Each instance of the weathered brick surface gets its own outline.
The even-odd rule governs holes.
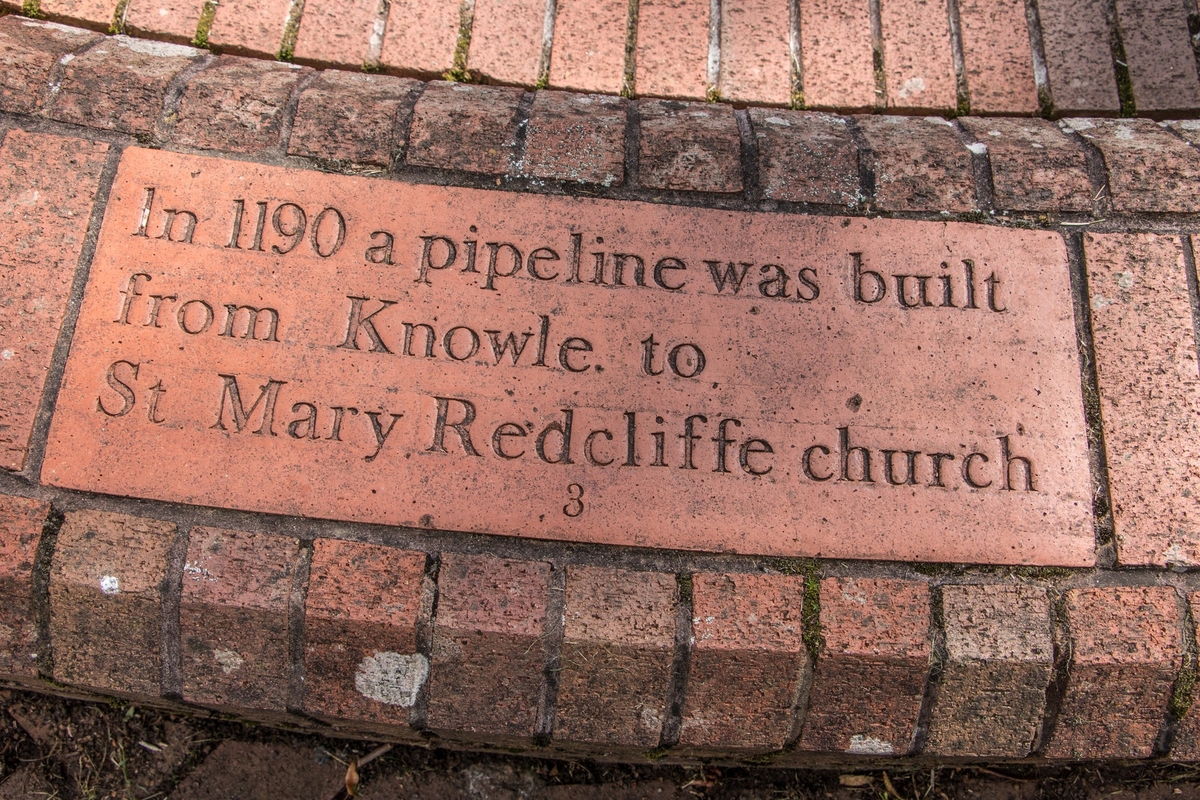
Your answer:
[[[197,527],[190,531],[187,559],[183,572],[180,612],[183,699],[229,710],[240,708],[282,711],[286,708],[291,670],[288,647],[288,605],[300,551],[298,539],[268,534]]]
[[[50,575],[50,627],[53,644],[53,678],[57,681],[124,696],[158,697],[161,684],[161,607],[168,556],[176,531],[173,523],[96,511],[68,512],[58,537]]]
[[[395,146],[398,120],[403,104],[419,84],[415,81],[388,76],[336,71],[326,71],[301,94],[297,112],[288,145],[288,153],[337,162],[388,166]]]
[[[367,58],[370,39],[378,18],[379,0],[306,0],[294,50],[294,57],[298,62],[341,67],[347,69],[360,69]]]
[[[126,27],[129,33],[136,35],[146,35],[186,43],[191,42],[195,37],[205,0],[130,0],[126,13]]]
[[[565,601],[565,621],[554,733],[554,739],[647,748],[658,744],[666,711],[668,685],[674,649],[676,582],[674,575],[582,566],[568,568]]]
[[[39,9],[47,18],[76,24],[96,30],[106,32],[113,23],[117,0],[41,0]],[[21,4],[14,1],[13,5],[19,8]]]
[[[10,131],[0,147],[0,469],[22,470],[30,437],[89,222],[91,208],[109,146],[71,137]]]
[[[1193,690],[1191,704],[1183,718],[1178,724],[1169,753],[1170,758],[1183,761],[1200,761],[1200,710]],[[1187,597],[1193,619],[1200,617],[1200,593],[1192,593]],[[1197,631],[1197,635],[1191,645],[1200,648],[1200,631]]]
[[[1065,124],[1096,145],[1103,154],[1107,167],[1113,206],[1117,211],[1170,211],[1193,212],[1200,210],[1200,196],[1192,189],[1200,176],[1200,151],[1181,140],[1159,124],[1147,119],[1125,119],[1117,120],[1072,118],[1064,120]]]
[[[279,53],[292,0],[220,0],[209,35],[210,44],[224,52],[241,53],[272,57]]]
[[[858,117],[858,123],[873,153],[876,185],[875,205],[884,210],[967,211],[976,207],[972,158],[953,126],[941,119],[888,116]]]
[[[697,99],[704,99],[708,86],[708,70],[710,3],[705,0],[647,0],[639,5],[636,63],[636,89],[640,96]]]
[[[217,149],[243,153],[255,153],[279,145],[284,107],[300,79],[306,74],[307,69],[293,65],[221,55],[209,66],[193,78],[184,92],[172,138],[177,144],[206,149]]]
[[[507,172],[514,155],[517,124],[516,115],[522,94],[520,89],[470,85],[436,81],[430,83],[415,106],[406,159],[412,165],[490,174],[503,174]]]
[[[621,91],[625,66],[625,49],[628,9],[627,0],[561,0],[557,5],[555,30],[549,80],[550,87],[615,94]]]
[[[1053,641],[1049,598],[1045,589],[1015,585],[969,585],[943,587],[943,608],[947,659],[932,715],[925,753],[941,755],[1020,758],[1028,755],[1041,726],[1053,662]]]
[[[1175,590],[1169,587],[1119,587],[1070,590],[1065,597],[1072,642],[1072,659],[1067,686],[1054,733],[1044,753],[1049,758],[1091,759],[1108,758],[1149,758],[1166,715],[1168,703],[1182,659],[1181,612]]]
[[[314,544],[305,612],[305,692],[303,705],[305,712],[327,718],[407,725],[411,708],[429,673],[428,659],[416,651],[416,627],[420,610],[426,556],[422,553],[342,540],[318,539]]]
[[[52,23],[41,22],[14,15],[0,18],[0,110],[16,113],[34,113],[40,110],[45,102],[51,69],[60,58],[83,48],[99,38],[98,34]]]
[[[1182,242],[1178,237],[1149,234],[1089,234],[1084,239],[1100,398],[1119,560],[1125,564],[1194,564],[1200,561],[1200,378]]]
[[[1197,65],[1190,41],[1185,5],[1169,0],[1116,0],[1115,4],[1137,110],[1140,114],[1165,112],[1200,108],[1200,81],[1197,74]]]
[[[439,75],[452,67],[460,27],[460,5],[458,0],[392,0],[382,52],[382,62],[390,69],[401,73],[426,76]]]
[[[0,675],[20,679],[36,675],[37,642],[33,603],[33,569],[42,531],[50,512],[49,503],[25,498],[0,496]]]
[[[1038,4],[1050,90],[1055,110],[1065,113],[1099,113],[1114,114],[1120,109],[1120,105],[1111,54],[1109,29],[1105,19],[1104,0],[1039,0]]]
[[[900,756],[908,751],[919,711],[929,664],[929,587],[924,583],[892,579],[827,578],[821,581],[820,617],[823,646],[817,658],[807,713],[799,746],[799,750]]]
[[[719,86],[721,98],[729,101],[787,105],[791,100],[791,68],[789,20],[789,0],[746,0],[742,2],[725,4],[721,19],[721,57]]]
[[[971,108],[976,113],[999,113],[1032,114],[1038,110],[1038,98],[1034,79],[1032,54],[1023,0],[962,0],[958,5],[962,33],[964,57]]]
[[[750,115],[758,146],[760,184],[765,197],[775,200],[818,203],[843,206],[855,206],[861,203],[859,173],[859,155],[845,119],[828,114],[770,109],[750,109]]]
[[[428,727],[437,731],[477,737],[529,739],[534,735],[545,661],[543,638],[549,588],[550,566],[542,562],[515,561],[485,556],[443,554],[438,582],[439,594],[429,681]]]
[[[524,151],[520,163],[520,174],[525,176],[604,185],[620,185],[624,180],[624,149],[627,103],[624,99],[601,95],[587,95],[543,90],[536,93],[530,115]]]
[[[639,103],[640,129],[639,182],[648,188],[730,193],[740,192],[742,188],[739,132],[732,108],[726,105],[682,102],[666,100],[647,100]]]
[[[835,108],[847,111],[865,111],[883,103],[884,98],[876,96],[869,3],[865,0],[799,0],[801,23],[801,54],[803,67],[805,104],[811,108]]]
[[[64,122],[143,135],[151,133],[162,114],[164,98],[173,79],[202,56],[202,51],[183,46],[118,36],[107,39],[67,64],[61,82],[52,94],[46,113],[50,117]]]
[[[881,4],[884,61],[887,89],[887,107],[891,109],[919,111],[923,110],[944,111],[957,106],[956,82],[946,5],[935,0],[889,0]]]
[[[537,82],[541,56],[546,15],[546,0],[475,0],[468,68],[472,74],[477,74],[495,82],[531,86]]]
[[[802,614],[804,586],[803,576],[728,574],[696,574],[693,579],[693,649],[682,722],[682,746],[778,750],[788,741],[793,719],[793,706],[811,665],[803,640]]]
[[[959,120],[988,150],[993,181],[993,203],[999,209],[1047,211],[1091,211],[1093,204],[1085,150],[1079,143],[1061,131],[1054,123],[1036,118],[1016,119],[967,117]]]

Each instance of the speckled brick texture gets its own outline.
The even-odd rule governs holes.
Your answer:
[[[1064,113],[1097,113],[1114,115],[1121,109],[1110,48],[1110,31],[1105,19],[1104,0],[1039,0],[1037,5],[1041,24],[1050,93],[1055,110]]]
[[[1195,212],[1200,210],[1200,196],[1192,189],[1200,176],[1200,151],[1159,124],[1147,119],[1123,119],[1119,120],[1071,118],[1064,120],[1062,124],[1096,146],[1103,155],[1108,171],[1108,186],[1113,207],[1118,211],[1133,212]]]
[[[603,95],[585,95],[544,90],[535,95],[530,114],[524,150],[518,171],[522,176],[617,187],[624,182],[625,135],[627,100]]]
[[[643,96],[688,99],[703,99],[708,89],[710,3],[706,0],[645,0],[639,4],[636,62],[636,86],[638,94]]]
[[[280,53],[285,29],[291,9],[291,0],[221,0],[217,7],[208,39],[213,46],[224,52],[274,57]]]
[[[130,0],[125,12],[125,24],[129,33],[136,35],[144,35],[176,42],[187,43],[192,42],[196,34],[205,0]]]
[[[49,520],[51,510],[48,503],[28,498],[0,496],[0,676],[17,680],[26,680],[35,676],[38,650],[33,587],[35,561],[43,530]]]
[[[491,82],[531,86],[538,82],[541,64],[547,5],[546,0],[475,0],[468,64],[469,71]]]
[[[359,70],[368,59],[370,40],[379,19],[380,0],[306,0],[297,33],[294,54],[295,59],[302,63],[333,66],[349,70]]]
[[[786,106],[792,101],[792,86],[789,17],[789,0],[746,0],[742,2],[725,4],[721,18],[721,55],[719,88],[720,98],[737,103],[750,103]]]
[[[1200,761],[1200,708],[1196,703],[1196,697],[1193,690],[1189,705],[1184,711],[1183,717],[1178,723],[1172,739],[1169,754],[1171,759],[1181,761]],[[1188,594],[1188,604],[1193,620],[1200,616],[1200,593],[1192,592]],[[1188,643],[1200,652],[1200,631],[1195,631],[1192,641]],[[1175,714],[1179,709],[1173,708],[1171,713]],[[1177,678],[1176,688],[1182,682]]]
[[[325,71],[302,92],[288,145],[288,154],[335,162],[388,167],[399,144],[397,134],[402,122],[401,115],[411,95],[421,85],[416,81],[388,76],[332,71]]]
[[[114,13],[117,7],[117,0],[40,0],[39,11],[49,19],[72,23],[106,33],[114,21]],[[22,4],[14,1],[12,5],[19,8]]]
[[[40,110],[45,102],[51,69],[64,56],[78,51],[99,40],[99,36],[92,32],[12,15],[0,18],[0,110],[16,113],[34,113]]]
[[[801,23],[801,52],[804,81],[804,102],[809,108],[834,109],[856,112],[865,111],[884,104],[884,96],[878,95],[874,71],[871,26],[868,0],[799,0]]]
[[[876,188],[874,202],[881,210],[944,211],[969,211],[976,207],[974,176],[971,155],[952,124],[939,118],[919,118],[895,116],[873,116],[855,118],[872,152]]]
[[[437,76],[453,67],[460,26],[460,0],[391,0],[386,34],[382,46],[382,63],[386,69],[404,74],[425,77]]]
[[[444,82],[432,82],[427,87],[415,107],[407,151],[407,164],[490,174],[503,174],[508,171],[516,146],[517,113],[522,94],[520,89],[469,85]]]
[[[554,46],[551,57],[549,87],[589,92],[616,94],[622,90],[625,71],[625,48],[629,6],[627,0],[558,0],[557,5]]]
[[[740,156],[740,142],[737,125],[732,109],[728,106],[663,100],[639,101],[638,110],[640,121],[640,184],[649,188],[724,193],[737,193],[743,189]]]
[[[880,3],[883,44],[883,63],[886,86],[886,104],[889,109],[908,111],[947,111],[957,106],[956,84],[947,6],[937,0],[886,0]]]
[[[1031,115],[1039,109],[1033,69],[1033,59],[1026,19],[1025,0],[962,0],[958,4],[962,35],[966,77],[972,113],[993,113]]]
[[[776,200],[854,207],[862,202],[859,171],[859,155],[846,119],[832,115],[809,112],[798,112],[779,109],[751,109],[750,116],[758,146],[760,186],[765,197]]]
[[[1190,43],[1186,6],[1171,0],[1114,0],[1136,106],[1140,114],[1159,114],[1197,108],[1200,104],[1200,81],[1197,74],[1197,62]]]
[[[1091,211],[1094,203],[1085,150],[1079,143],[1051,122],[1035,118],[1017,119],[966,117],[959,121],[988,151],[993,187],[993,202],[997,208],[1024,211]]]

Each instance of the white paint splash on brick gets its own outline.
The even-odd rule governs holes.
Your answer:
[[[101,577],[99,584],[103,594],[108,595],[113,595],[118,594],[120,590],[119,581],[116,576],[106,575]]]
[[[418,654],[403,654],[385,651],[376,651],[373,656],[365,657],[359,664],[355,677],[355,689],[364,696],[382,703],[407,708],[415,703],[419,691],[428,677],[429,663],[425,656]]]
[[[244,660],[237,651],[218,649],[214,651],[214,657],[218,664],[226,675],[230,674],[240,668],[244,664]]]
[[[894,749],[891,744],[874,737],[858,734],[850,736],[850,742],[846,752],[852,754],[875,755],[894,755]]]
[[[988,150],[986,144],[979,142],[966,144],[968,150],[976,155],[982,156],[987,154]]]

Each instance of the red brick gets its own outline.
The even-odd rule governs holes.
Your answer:
[[[485,556],[443,554],[438,580],[439,592],[429,682],[428,726],[433,730],[460,735],[528,739],[534,736],[545,662],[544,631],[549,589],[550,565],[545,563],[508,560]]]
[[[1197,703],[1194,689],[1192,690],[1191,704],[1183,718],[1179,723],[1171,744],[1169,755],[1171,759],[1185,761],[1200,761],[1200,707]],[[1193,619],[1200,617],[1200,593],[1190,593],[1188,599]],[[1200,647],[1200,631],[1191,644]]]
[[[430,83],[415,106],[406,159],[412,165],[490,174],[506,174],[515,155],[517,124],[516,115],[522,95],[521,89],[481,86],[436,81]]]
[[[278,145],[284,108],[296,85],[309,70],[293,65],[221,55],[207,68],[192,79],[183,95],[172,138],[177,144],[206,149],[217,149],[243,153],[255,153]]]
[[[379,0],[306,0],[294,50],[294,57],[298,62],[360,69],[367,59],[371,36],[378,19]]]
[[[36,675],[37,639],[33,605],[33,570],[42,531],[50,512],[49,503],[25,498],[0,496],[0,676],[22,679]]]
[[[875,205],[883,210],[938,211],[964,212],[976,208],[972,158],[953,126],[942,119],[889,116],[858,117],[858,123],[873,153],[876,186]]]
[[[994,187],[993,199],[997,208],[1015,210],[1052,211],[1091,211],[1093,204],[1085,150],[1078,142],[1065,134],[1052,122],[1035,118],[1014,119],[966,117],[959,119],[988,150]]]
[[[941,684],[932,714],[925,753],[946,756],[1001,757],[1023,758],[1028,756],[1041,727],[1053,665],[1053,641],[1050,603],[1045,589],[1015,585],[968,585],[943,587],[943,609],[947,656]]]
[[[1141,114],[1200,109],[1200,82],[1194,53],[1192,49],[1184,5],[1172,0],[1116,0],[1116,10],[1137,111]]]
[[[69,22],[104,32],[108,31],[113,24],[117,0],[40,0],[39,11],[50,19]],[[13,3],[19,8],[21,3]]]
[[[555,28],[549,79],[550,87],[614,94],[621,92],[624,76],[628,4],[627,0],[560,0],[557,5]]]
[[[929,587],[924,583],[892,579],[827,578],[821,581],[820,616],[823,645],[817,658],[807,713],[799,746],[799,750],[882,755],[902,755],[908,753],[924,690],[929,660]]]
[[[1038,110],[1037,88],[1034,79],[1032,55],[1026,17],[1024,0],[960,0],[958,7],[961,24],[965,67],[971,108],[974,113],[1006,113],[1030,115]]]
[[[648,96],[693,99],[705,99],[708,87],[710,4],[707,0],[645,0],[639,5],[637,39],[635,88],[639,95]]]
[[[758,146],[760,184],[765,196],[773,200],[816,203],[843,206],[858,206],[861,202],[859,171],[859,155],[845,119],[823,113],[760,109],[750,109],[750,115]]]
[[[382,63],[392,70],[406,74],[426,76],[438,75],[452,68],[460,27],[460,0],[392,0],[382,52]]]
[[[942,111],[957,108],[957,90],[946,4],[937,0],[884,0],[880,3],[884,67],[887,91],[887,108],[912,111]]]
[[[220,0],[209,35],[209,43],[222,52],[241,53],[274,57],[279,53],[292,4],[291,0]]]
[[[104,512],[80,511],[68,513],[58,537],[50,575],[50,625],[53,648],[53,680],[117,695],[148,698],[159,697],[161,682],[161,606],[169,553],[177,529],[171,523]]]
[[[779,750],[789,740],[800,683],[810,675],[811,664],[803,639],[802,615],[804,587],[803,576],[740,574],[696,574],[693,579],[693,647],[682,722],[681,745],[730,749]]]
[[[97,34],[52,23],[45,23],[13,15],[0,18],[0,110],[22,114],[32,114],[40,110],[45,102],[51,69],[64,56],[79,50],[100,38]]]
[[[109,146],[72,137],[9,131],[0,148],[0,268],[0,330],[5,332],[0,358],[0,468],[17,471],[24,467],[27,448],[86,233],[92,205]]]
[[[674,650],[676,585],[675,575],[593,567],[568,567],[565,600],[565,618],[554,731],[554,739],[644,748],[658,745],[667,704],[667,693]]]
[[[183,697],[187,701],[231,711],[241,708],[283,712],[286,708],[291,670],[289,655],[288,607],[300,550],[298,539],[268,534],[197,527],[192,530],[183,574],[180,613]]]
[[[151,134],[163,110],[164,97],[172,80],[202,55],[202,51],[183,46],[117,36],[107,39],[70,62],[65,68],[62,81],[53,95],[46,113],[51,118],[80,125],[137,134]]]
[[[130,0],[126,11],[125,24],[128,32],[135,35],[145,35],[185,43],[192,42],[195,37],[205,0]]]
[[[305,682],[304,711],[321,717],[406,725],[418,693],[429,675],[428,659],[417,652],[416,630],[421,604],[426,556],[422,553],[342,540],[320,539],[315,542],[305,611]]]
[[[1072,646],[1068,683],[1052,738],[1045,751],[1046,758],[1094,759],[1150,757],[1166,716],[1168,704],[1183,655],[1180,602],[1173,587],[1118,587],[1070,590],[1065,596]]]
[[[1103,154],[1108,168],[1108,178],[1114,208],[1119,211],[1167,212],[1172,211],[1193,212],[1200,210],[1200,196],[1193,190],[1200,177],[1200,152],[1159,124],[1147,119],[1068,119],[1063,122],[1095,144]]]
[[[721,19],[721,56],[719,90],[723,100],[788,106],[792,99],[789,8],[790,0],[744,0],[743,2],[725,4]]]
[[[740,137],[733,109],[728,105],[658,100],[647,100],[639,103],[640,129],[639,183],[647,188],[732,193],[742,192]]]
[[[883,104],[883,98],[877,96],[874,70],[869,0],[799,0],[801,23],[801,53],[803,68],[804,103],[810,108],[840,109],[846,111],[865,111]]]
[[[1050,91],[1055,111],[1063,113],[1086,113],[1115,114],[1120,108],[1110,45],[1110,36],[1102,0],[1039,0],[1038,4]]]
[[[589,95],[543,90],[536,93],[530,114],[524,152],[521,158],[519,171],[523,176],[614,186],[624,182],[624,146],[627,103],[624,99],[601,95]]]
[[[1195,564],[1200,562],[1200,411],[1200,386],[1194,330],[1182,244],[1178,237],[1147,234],[1090,234],[1084,237],[1100,399],[1119,560],[1124,564]]]
[[[546,16],[546,0],[476,0],[475,4],[468,64],[469,71],[474,75],[478,74],[494,82],[532,86],[538,82]]]
[[[419,84],[415,81],[388,76],[336,71],[327,71],[302,92],[288,145],[288,154],[342,163],[368,164],[384,167],[389,166],[396,141],[397,119],[405,101]]]

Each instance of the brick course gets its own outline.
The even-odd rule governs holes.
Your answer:
[[[0,109],[14,113],[34,113],[40,110],[45,102],[51,69],[64,56],[75,52],[99,40],[100,36],[91,32],[49,23],[40,22],[13,15],[0,18]]]
[[[407,164],[490,174],[506,174],[513,158],[516,144],[516,113],[523,93],[518,89],[478,86],[442,82],[434,82],[429,84],[416,105],[408,144]]]
[[[1093,207],[1093,193],[1089,177],[1086,151],[1080,144],[1049,121],[1037,119],[1013,119],[966,117],[959,120],[988,151],[993,187],[993,200],[996,207],[1002,209],[1044,211],[1090,211]]]
[[[970,153],[951,124],[938,118],[917,118],[893,116],[856,117],[864,136],[872,151],[876,190],[874,202],[882,210],[967,211],[976,207],[973,166]]]
[[[1103,155],[1108,171],[1108,182],[1113,207],[1117,210],[1134,212],[1165,211],[1194,212],[1200,209],[1200,199],[1191,188],[1200,176],[1200,152],[1159,124],[1147,119],[1106,120],[1102,119],[1069,119],[1064,121],[1065,126],[1096,146]]]
[[[288,153],[330,161],[386,167],[390,165],[393,151],[399,144],[396,140],[401,111],[411,94],[420,84],[415,81],[388,76],[326,71],[301,94],[288,146]]]
[[[41,536],[50,514],[50,504],[26,498],[0,496],[0,676],[18,680],[29,679],[36,675],[38,650],[33,591],[34,567]]]
[[[647,100],[639,102],[638,111],[641,125],[639,183],[649,188],[729,193],[742,191],[739,135],[732,109],[726,106],[672,101]]]
[[[524,176],[615,186],[624,183],[625,131],[627,104],[625,100],[602,95],[584,95],[544,90],[535,95],[530,115],[524,150],[518,172]]]
[[[842,206],[857,206],[862,202],[859,172],[859,154],[846,120],[832,115],[781,110],[751,109],[750,115],[758,146],[760,184],[764,196],[773,200],[818,203]]]

